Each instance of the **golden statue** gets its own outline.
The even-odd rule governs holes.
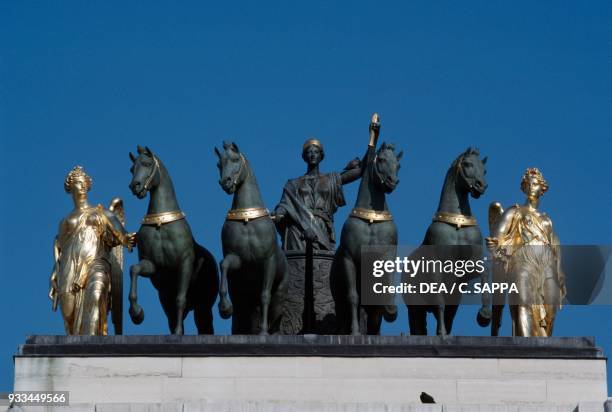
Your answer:
[[[128,247],[130,251],[135,242],[135,234],[126,232],[124,228],[124,212],[122,200],[116,198],[112,200],[109,208],[105,209],[102,205],[92,206],[88,203],[87,195],[92,185],[92,180],[79,165],[68,173],[64,183],[64,190],[72,196],[75,208],[61,222],[54,244],[55,264],[51,275],[49,296],[53,302],[52,307],[55,312],[59,303],[67,335],[107,335],[107,313],[112,308],[113,321],[116,334],[121,334],[122,280],[123,272],[123,246]]]
[[[491,204],[489,210],[489,220],[491,237],[485,239],[494,259],[494,281],[502,280],[515,283],[519,291],[518,295],[510,298],[513,336],[551,336],[556,312],[560,308],[565,295],[565,278],[561,266],[561,258],[559,241],[553,229],[551,219],[544,213],[538,211],[539,199],[548,190],[548,184],[538,168],[528,168],[521,179],[521,190],[528,196],[525,205],[514,205],[504,212],[500,204],[496,202]],[[497,315],[501,317],[501,310],[497,310]]]

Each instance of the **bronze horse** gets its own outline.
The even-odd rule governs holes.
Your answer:
[[[389,323],[397,318],[397,310],[395,305],[379,305],[365,306],[361,305],[361,285],[362,247],[384,245],[390,252],[386,258],[395,259],[397,240],[397,229],[387,205],[386,196],[394,190],[399,182],[397,176],[400,166],[399,161],[404,153],[395,154],[393,145],[384,143],[377,152],[375,148],[380,126],[377,115],[374,115],[370,127],[371,140],[362,163],[362,176],[355,206],[342,228],[340,244],[335,256],[332,268],[332,291],[335,299],[339,328],[339,333],[356,335],[365,334],[379,334],[383,316]]]
[[[434,215],[433,221],[429,226],[422,243],[424,247],[411,254],[411,260],[418,260],[424,252],[429,256],[433,251],[436,259],[445,260],[457,260],[478,259],[482,258],[482,248],[483,240],[481,232],[476,220],[472,215],[469,200],[469,195],[477,199],[485,192],[487,185],[485,178],[487,157],[480,159],[479,151],[474,148],[469,148],[453,161],[446,174],[437,211]],[[427,335],[427,324],[426,320],[427,312],[432,312],[437,320],[437,335],[446,335],[451,332],[453,321],[458,309],[458,304],[447,304],[451,301],[439,294],[434,297],[438,304],[418,305],[411,305],[410,296],[407,299],[410,333],[414,335]],[[440,280],[450,275],[432,274]],[[451,282],[456,280],[455,276],[451,275]]]
[[[144,311],[137,301],[137,282],[138,276],[150,278],[153,285],[158,291],[161,304],[168,319],[170,333],[183,335],[183,322],[189,310],[193,310],[196,326],[199,334],[214,334],[212,310],[218,290],[218,271],[214,257],[209,251],[195,242],[189,225],[179,206],[171,179],[166,168],[159,158],[147,147],[143,148],[138,145],[138,158],[130,152],[132,180],[129,186],[133,194],[141,199],[150,193],[150,199],[147,213],[137,234],[137,242],[139,262],[130,267],[131,285],[129,295],[130,307],[129,312],[133,323],[140,324],[144,319]]]
[[[287,290],[287,262],[285,256],[277,242],[275,225],[263,203],[257,182],[247,159],[240,151],[235,143],[225,142],[223,154],[215,146],[215,153],[219,160],[217,164],[220,174],[219,183],[225,192],[233,195],[232,206],[223,225],[221,237],[224,258],[220,264],[222,274],[221,278],[219,310],[222,318],[226,319],[232,316],[232,334],[253,334],[258,333],[264,335],[277,332],[279,327],[283,301]],[[228,298],[228,290],[232,302]]]

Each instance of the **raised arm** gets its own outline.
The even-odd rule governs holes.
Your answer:
[[[367,150],[362,159],[355,158],[348,163],[341,174],[341,178],[342,184],[350,183],[358,179],[362,176],[364,169],[367,165],[368,156],[375,151],[380,130],[380,122],[378,114],[374,112],[369,127],[369,133],[370,137]]]

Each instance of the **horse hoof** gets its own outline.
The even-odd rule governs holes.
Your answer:
[[[482,327],[488,327],[491,321],[491,309],[488,307],[483,307],[478,311],[476,320],[477,320],[478,325]]]
[[[144,315],[144,310],[139,306],[130,306],[129,313],[133,323],[137,325],[142,323],[144,319],[145,313]]]
[[[397,307],[394,305],[385,305],[383,313],[383,317],[386,322],[394,322],[397,318],[398,314],[397,311]]]
[[[233,307],[231,303],[226,301],[226,304],[222,301],[220,301],[218,306],[220,315],[222,319],[228,319],[232,316],[233,312]]]
[[[259,336],[267,336],[269,335],[268,331],[262,330],[259,332]]]

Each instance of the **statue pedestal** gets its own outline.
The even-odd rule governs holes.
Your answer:
[[[313,319],[312,332],[318,334],[327,334],[336,333],[337,327],[335,309],[335,303],[331,293],[330,274],[334,256],[334,251],[313,251],[312,271],[311,288],[312,299],[311,308],[305,307],[308,302],[305,298],[308,289],[305,284],[307,276],[306,272],[307,258],[305,251],[285,251],[288,265],[288,284],[287,297],[283,305],[283,314],[280,327],[281,333],[289,335],[304,333],[304,310],[312,310]]]
[[[105,337],[67,336],[29,336],[15,357],[15,391],[69,391],[70,407],[83,411],[130,410],[197,411],[437,411],[603,411],[607,397],[606,358],[591,338],[431,337],[407,336],[306,336],[110,336]],[[422,405],[419,398],[422,391],[435,398],[436,405]]]

